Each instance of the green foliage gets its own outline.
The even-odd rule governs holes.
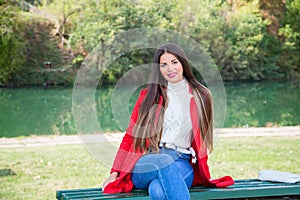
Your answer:
[[[73,52],[74,56],[73,64],[77,70],[82,61],[97,47],[99,59],[107,58],[108,48],[114,40],[116,35],[130,29],[146,27],[157,27],[174,30],[191,37],[199,43],[209,54],[220,70],[223,80],[228,81],[258,81],[265,80],[300,79],[299,58],[300,50],[300,31],[299,24],[300,0],[292,0],[286,1],[286,6],[279,0],[275,6],[271,0],[236,0],[231,1],[217,0],[182,0],[162,2],[158,0],[137,0],[133,1],[123,0],[94,0],[90,1],[82,0],[26,0],[31,4],[37,6],[40,11],[36,16],[47,18],[53,23],[52,28],[40,19],[27,18],[22,21],[17,19],[21,12],[8,3],[2,0],[1,7],[1,37],[1,57],[0,82],[9,82],[13,81],[23,83],[33,80],[30,74],[33,68],[40,68],[43,61],[50,60],[57,66],[67,64],[62,58],[63,53],[58,51],[55,46],[59,43],[66,49]],[[117,59],[104,71],[101,64],[98,68],[102,74],[101,85],[114,84],[125,72],[138,65],[151,62],[154,51],[140,50],[135,52],[130,52]],[[61,41],[53,41],[50,35],[55,31],[60,34]],[[273,15],[280,23],[275,26],[276,33],[270,33],[270,27],[274,28],[274,20],[269,17]],[[41,32],[41,37],[37,38],[36,32]],[[28,4],[25,11],[30,12]],[[14,34],[17,32],[24,32],[24,34]],[[38,84],[42,81],[34,81]],[[285,12],[281,9],[285,7]]]
[[[230,17],[230,22],[228,28],[227,34],[229,34],[228,40],[230,41],[230,49],[231,53],[230,58],[234,58],[227,61],[228,64],[222,72],[227,79],[247,81],[250,80],[258,81],[262,80],[266,80],[276,78],[281,76],[277,71],[279,68],[276,63],[277,59],[272,57],[272,54],[268,53],[268,49],[267,47],[271,44],[267,41],[264,41],[265,37],[268,37],[265,31],[265,24],[262,20],[261,15],[251,13],[239,12]],[[267,43],[266,46],[261,45],[263,42]]]
[[[26,25],[24,29],[24,36],[26,40],[27,45],[26,53],[27,61],[25,64],[27,68],[35,69],[44,68],[44,62],[49,61],[53,67],[59,67],[63,65],[62,60],[62,55],[57,46],[57,42],[55,37],[51,37],[51,32],[54,28],[53,25],[46,20],[35,19],[31,19],[24,22]],[[30,45],[34,43],[36,45]]]
[[[140,5],[127,0],[119,1],[101,1],[92,1],[84,5],[75,23],[73,31],[70,40],[74,50],[82,48],[89,52],[97,46],[98,46],[99,50],[98,52],[100,57],[106,56],[107,51],[116,34],[120,33],[125,30],[144,27],[155,27],[160,21],[157,15]],[[102,78],[99,84],[107,85],[116,83],[121,76],[127,71],[133,67],[145,63],[149,63],[149,54],[146,49],[141,51],[129,53],[114,61],[104,72],[101,65],[99,69],[102,74]],[[104,40],[106,46],[103,46]],[[153,55],[151,53],[151,61]]]
[[[231,5],[217,1],[202,1],[192,8],[187,7],[182,15],[177,16],[178,23],[177,27],[181,27],[181,31],[186,32],[202,45],[208,51],[220,70],[223,79],[227,81],[248,81],[252,80],[256,81],[279,78],[282,77],[278,71],[279,68],[276,63],[276,56],[268,53],[268,47],[272,44],[264,39],[268,36],[265,27],[267,22],[262,20],[256,1],[247,4],[234,10]],[[194,0],[190,0],[187,4],[191,5]],[[181,20],[183,18],[186,20]]]
[[[71,61],[66,61],[64,57],[66,53],[60,48],[58,46],[59,40],[54,36],[51,33],[54,28],[52,24],[48,20],[38,19],[31,19],[24,22],[26,25],[24,29],[24,38],[26,42],[26,61],[23,65],[24,69],[21,73],[11,79],[17,85],[39,85],[50,84],[61,85],[72,84],[75,76],[74,71],[71,67]],[[45,62],[51,62],[51,68],[47,71],[45,68]]]
[[[8,83],[13,74],[18,72],[25,61],[24,48],[24,41],[22,41],[22,28],[21,26],[18,13],[16,12],[16,8],[8,1],[4,0],[0,0],[0,83],[4,84]]]
[[[283,48],[282,46],[283,51],[280,57],[280,65],[282,69],[286,74],[289,79],[300,79],[300,56],[299,58],[300,52],[300,27],[299,23],[300,19],[300,0],[289,0],[287,2],[286,11],[283,22],[283,26],[279,31],[279,36],[283,37]]]
[[[80,44],[88,51],[90,51],[102,41],[105,41],[107,44],[114,39],[114,35],[119,33],[124,30],[135,28],[144,27],[150,27],[155,26],[157,20],[147,13],[146,9],[134,4],[130,1],[124,0],[108,1],[102,0],[104,1],[91,1],[85,4],[78,18],[75,22],[73,31],[71,37],[71,44],[75,47]]]
[[[14,4],[10,3],[1,3],[1,16],[0,23],[1,21],[0,56],[0,83],[5,85],[10,84],[17,86],[28,85],[44,85],[50,78],[52,83],[57,84],[68,84],[72,83],[74,78],[70,78],[70,73],[66,75],[63,73],[56,73],[56,77],[52,78],[53,72],[49,73],[42,71],[44,68],[44,61],[51,62],[52,67],[56,68],[60,68],[64,66],[63,57],[64,56],[62,52],[57,46],[57,42],[55,37],[50,34],[55,27],[47,20],[30,16],[18,10]]]

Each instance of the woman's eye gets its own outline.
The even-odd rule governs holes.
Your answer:
[[[173,61],[172,64],[174,64],[174,65],[178,64],[178,61]]]
[[[165,64],[161,64],[160,67],[165,67],[167,65]]]

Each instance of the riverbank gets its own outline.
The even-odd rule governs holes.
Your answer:
[[[82,142],[80,135],[50,135],[46,136],[31,136],[27,137],[5,138],[0,138],[0,148],[8,148],[25,147],[44,146],[48,146],[70,144],[81,144]],[[217,137],[223,138],[232,137],[271,137],[280,136],[287,137],[300,136],[300,126],[288,126],[286,127],[272,127],[268,128],[264,127],[252,128],[254,127],[244,128],[228,128],[216,129]],[[105,139],[101,142],[120,142],[124,134],[125,133],[108,133],[110,134],[105,134]]]

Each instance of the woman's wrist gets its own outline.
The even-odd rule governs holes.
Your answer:
[[[118,176],[118,172],[112,172],[110,175],[111,177],[116,179]]]
[[[118,176],[118,172],[112,172],[108,178],[104,181],[102,188],[104,190],[107,185],[112,182],[116,180]]]

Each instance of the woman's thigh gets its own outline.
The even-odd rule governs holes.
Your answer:
[[[158,169],[159,170],[170,165],[174,165],[182,176],[187,186],[190,187],[192,184],[194,175],[192,166],[190,165],[189,160],[185,157],[180,157],[174,158],[174,156],[166,153],[161,153],[159,154],[149,154],[145,155],[139,159],[134,168],[132,175],[132,180],[135,186],[141,189],[147,189],[151,181],[157,178]],[[174,153],[173,151],[172,154]]]
[[[162,148],[160,152],[164,154],[169,154],[167,155],[171,155],[175,162],[174,163],[178,169],[185,181],[187,186],[190,187],[192,184],[194,176],[194,172],[192,167],[190,163],[190,154],[185,154],[174,150],[166,149]]]
[[[174,163],[178,169],[178,170],[182,176],[188,188],[189,187],[193,184],[192,183],[194,178],[194,172],[192,167],[190,163],[188,162],[190,161],[184,160],[180,158],[181,159],[177,159]]]
[[[151,181],[157,178],[158,171],[163,168],[168,166],[173,163],[174,165],[174,161],[171,156],[170,156],[166,154],[149,154],[142,156],[137,162],[133,170],[132,176],[132,180],[135,186],[141,189],[147,189]]]

